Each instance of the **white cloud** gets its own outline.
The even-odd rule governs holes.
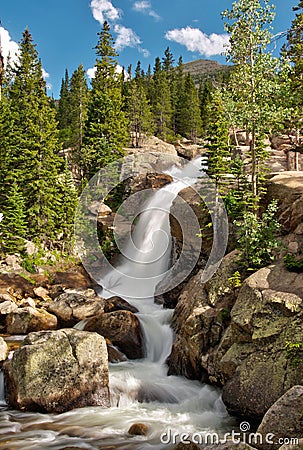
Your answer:
[[[208,57],[214,55],[220,54],[225,51],[227,46],[229,42],[229,38],[227,34],[217,34],[213,33],[209,35],[206,34],[197,28],[192,28],[188,26],[186,28],[176,29],[168,31],[165,35],[165,38],[168,40],[173,41],[186,46],[187,50],[194,52],[197,52]]]
[[[140,12],[144,14],[147,14],[152,17],[156,19],[156,20],[160,20],[161,18],[152,8],[150,1],[146,0],[138,0],[140,1],[136,1],[133,5],[133,9],[138,12]]]
[[[114,27],[114,31],[117,33],[117,37],[115,43],[115,47],[117,51],[121,51],[122,50],[126,47],[133,47],[133,48],[137,47],[141,44],[141,40],[139,36],[130,28],[128,28],[118,24],[117,23]]]
[[[43,68],[42,69],[42,75],[44,79],[46,79],[50,77],[49,73]]]
[[[151,55],[150,54],[149,50],[140,47],[139,50],[140,53],[143,53],[141,54],[145,57],[143,58],[147,58]]]
[[[89,68],[86,73],[87,73],[87,75],[89,79],[93,79],[95,76],[96,71],[96,67],[91,67],[93,68]]]
[[[5,65],[7,61],[7,57],[10,56],[10,60],[14,63],[17,59],[18,61],[18,56],[20,52],[19,47],[17,43],[11,39],[9,32],[4,28],[0,27],[1,46],[2,52],[4,59]]]
[[[94,19],[98,21],[102,26],[105,20],[108,20],[113,21],[117,20],[121,18],[122,12],[121,10],[113,6],[113,4],[108,0],[91,0],[90,7],[91,7]]]
[[[86,73],[87,73],[87,75],[90,80],[94,78],[95,78],[95,74],[97,69],[96,67],[91,67],[93,68],[89,68]],[[116,67],[116,72],[117,74],[121,74],[123,70],[123,67],[118,64]]]

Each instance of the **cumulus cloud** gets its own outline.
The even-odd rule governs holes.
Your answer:
[[[114,6],[109,0],[91,0],[90,7],[91,7],[94,19],[98,21],[102,26],[105,20],[111,21],[114,21],[120,19],[122,14],[121,10],[115,7]]]
[[[0,28],[1,46],[2,52],[4,59],[5,65],[7,61],[7,57],[10,56],[11,61],[13,62],[17,60],[20,51],[17,43],[11,39],[11,37],[9,33],[5,28],[1,27]]]
[[[224,51],[229,42],[229,38],[227,34],[217,34],[213,33],[209,35],[206,34],[199,29],[187,26],[186,28],[176,29],[171,30],[165,33],[165,38],[168,40],[173,41],[186,46],[187,50],[193,52],[197,52],[208,57],[214,55],[220,54]]]
[[[137,47],[141,44],[141,40],[137,34],[130,28],[125,27],[119,24],[114,25],[114,30],[117,34],[117,37],[115,43],[115,47],[117,51],[121,51],[122,50],[126,47]]]
[[[160,20],[161,18],[152,8],[150,1],[146,0],[138,0],[140,1],[136,1],[133,5],[133,9],[138,12],[140,12],[144,14],[147,14],[152,17],[156,20]]]
[[[87,75],[90,80],[94,78],[95,78],[95,74],[97,69],[96,67],[91,67],[93,68],[89,68],[86,73],[87,73]],[[116,72],[117,74],[121,74],[123,70],[123,67],[118,64],[116,67]]]

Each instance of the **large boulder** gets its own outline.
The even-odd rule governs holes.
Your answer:
[[[232,252],[225,257],[214,277],[205,284],[201,282],[202,270],[189,281],[183,289],[173,315],[172,325],[176,333],[176,339],[173,345],[171,354],[168,359],[169,374],[177,374],[196,379],[206,380],[212,377],[211,382],[219,384],[219,380],[215,379],[214,362],[211,355],[223,336],[224,331],[229,324],[230,311],[235,301],[237,289],[229,281],[238,268],[238,252]]]
[[[275,402],[265,415],[257,431],[259,433],[263,436],[262,444],[257,446],[263,450],[279,449],[280,444],[276,443],[280,440],[286,442],[286,438],[303,438],[303,386],[294,386]],[[274,437],[270,443],[266,442],[266,436],[272,433]]]
[[[143,338],[140,323],[137,317],[131,311],[113,311],[115,312],[105,313],[89,319],[85,326],[84,330],[97,332],[111,341],[113,345],[117,346],[129,359],[138,359],[144,357]]]
[[[22,308],[18,308],[7,314],[6,319],[6,332],[10,334],[26,334],[31,332],[35,332],[45,330],[53,330],[57,328],[57,318],[53,315],[42,309],[37,309],[31,306],[26,306]]]
[[[296,230],[297,226],[302,223],[303,219],[303,171],[286,171],[286,172],[275,174],[269,179],[267,191],[267,203],[274,199],[278,200],[279,212],[279,221],[282,225],[285,232],[292,233]]]
[[[282,264],[264,268],[247,278],[241,288],[236,302],[231,312],[231,324],[220,343],[217,354],[221,371],[226,382],[223,388],[223,400],[230,412],[249,418],[260,420],[271,406],[289,389],[293,386],[303,384],[303,360],[300,354],[294,360],[286,349],[287,343],[298,343],[302,342],[303,326],[303,284],[302,275],[287,271]]]
[[[68,290],[57,297],[48,307],[48,311],[56,316],[58,319],[60,326],[65,327],[72,327],[82,320],[83,320],[101,313],[104,312],[105,300],[100,297],[91,288],[86,290]]]
[[[5,364],[5,377],[7,388],[9,405],[22,410],[59,413],[75,408],[95,405],[109,407],[108,369],[107,354],[105,339],[96,333],[91,333],[70,329],[63,329],[58,331],[47,331],[29,334],[20,347],[14,354],[12,360]]]

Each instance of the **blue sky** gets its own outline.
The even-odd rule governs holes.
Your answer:
[[[185,63],[199,58],[214,59],[224,63],[224,57],[220,56],[225,39],[223,22],[219,13],[232,5],[232,0],[54,0],[50,1],[32,0],[1,0],[0,18],[2,22],[1,39],[4,52],[9,50],[14,51],[23,31],[27,25],[35,42],[45,70],[48,75],[46,79],[49,86],[49,93],[57,98],[66,67],[71,75],[81,62],[87,70],[94,66],[95,56],[94,48],[97,41],[97,34],[105,18],[109,21],[119,54],[118,63],[126,67],[131,63],[134,68],[139,58],[143,68],[147,69],[149,63],[153,68],[155,56],[161,56],[168,45],[177,60],[181,54]],[[292,8],[299,0],[275,0],[276,18],[274,24],[274,34],[287,30],[294,16]]]

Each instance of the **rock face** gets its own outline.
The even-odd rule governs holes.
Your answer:
[[[233,252],[224,258],[219,269],[212,279],[204,285],[201,281],[202,271],[195,275],[184,288],[180,296],[174,313],[172,322],[176,335],[171,354],[168,359],[169,369],[169,374],[176,374],[183,375],[187,377],[206,381],[215,375],[210,363],[212,351],[219,343],[224,331],[229,323],[229,313],[236,297],[236,290],[228,282],[229,279],[237,269],[237,262],[238,256],[237,252]],[[213,377],[212,381],[220,384]]]
[[[98,334],[69,329],[63,329],[58,331],[47,331],[29,334],[21,346],[14,354],[13,358],[5,366],[5,377],[9,396],[8,401],[11,406],[22,410],[59,413],[75,408],[95,405],[109,407],[108,371],[107,354],[105,339]]]
[[[303,438],[303,386],[294,386],[280,398],[273,405],[266,413],[257,431],[259,433],[263,436],[263,444],[258,446],[260,449],[265,450],[278,449],[280,444],[270,443],[266,443],[266,435],[271,433],[275,435],[274,439],[275,443],[279,438]]]
[[[82,320],[104,312],[105,300],[97,296],[94,290],[90,289],[80,291],[70,290],[60,295],[55,300],[48,308],[49,312],[55,315],[58,319],[60,326],[65,327],[72,327]]]
[[[303,361],[300,356],[295,364],[285,349],[287,342],[297,343],[302,341],[303,323],[302,275],[289,272],[281,265],[277,265],[261,269],[245,280],[231,313],[231,324],[220,344],[217,355],[220,360],[221,372],[226,381],[223,390],[223,400],[231,412],[241,415],[247,418],[260,419],[271,406],[289,389],[294,385],[303,384]]]
[[[139,320],[131,311],[115,311],[114,312],[106,313],[100,315],[89,319],[84,329],[87,331],[95,331],[111,341],[113,345],[117,346],[129,359],[136,359],[141,358],[144,356],[142,332]]]

